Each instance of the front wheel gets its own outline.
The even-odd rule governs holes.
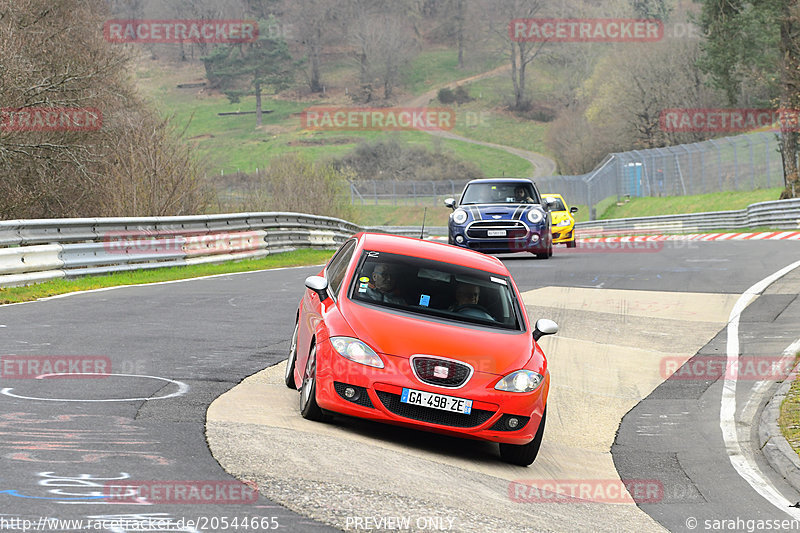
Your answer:
[[[576,248],[576,241],[574,240],[567,242],[567,248]]]
[[[316,346],[313,346],[310,352],[300,392],[301,396],[300,405],[300,411],[303,418],[315,421],[324,421],[328,418],[316,402]]]
[[[523,445],[517,445],[502,443],[499,444],[500,455],[502,460],[509,463],[521,466],[528,466],[533,463],[537,456],[542,442],[545,425],[546,413],[546,409],[543,414],[536,434],[530,443]]]

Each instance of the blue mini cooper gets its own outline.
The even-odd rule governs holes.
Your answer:
[[[551,257],[553,248],[550,218],[545,201],[540,195],[534,183],[530,179],[507,178],[488,178],[469,181],[457,203],[452,197],[445,200],[445,204],[453,210],[449,218],[448,242],[453,245],[488,253],[531,252],[538,258],[545,259]]]

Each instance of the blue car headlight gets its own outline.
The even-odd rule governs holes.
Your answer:
[[[344,357],[354,362],[361,364],[378,368],[384,368],[384,364],[380,357],[367,345],[358,339],[347,337],[331,337],[330,341],[335,351]]]
[[[467,212],[462,209],[456,209],[452,215],[452,219],[454,223],[460,225],[465,223],[468,217]]]
[[[543,376],[535,372],[528,370],[518,370],[506,376],[497,383],[495,389],[497,390],[522,393],[534,391],[543,382]]]
[[[530,222],[536,224],[540,223],[543,220],[544,216],[541,212],[535,209],[531,209],[527,214],[527,217]]]

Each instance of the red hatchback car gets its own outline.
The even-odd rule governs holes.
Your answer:
[[[320,421],[335,413],[446,434],[500,443],[500,455],[506,462],[526,466],[534,462],[542,440],[550,379],[545,356],[536,342],[542,335],[557,333],[557,324],[542,318],[532,330],[516,287],[506,267],[496,258],[449,245],[390,235],[359,233],[344,243],[319,275],[306,279],[307,290],[300,303],[285,375],[286,386],[300,391],[301,416]]]

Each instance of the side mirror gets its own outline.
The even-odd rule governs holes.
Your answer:
[[[311,276],[305,279],[305,286],[309,289],[315,292],[319,297],[321,302],[328,298],[327,292],[328,286],[328,281],[326,278],[319,276]]]
[[[569,212],[573,214],[579,211],[578,207],[571,207]]]
[[[535,328],[533,334],[534,341],[538,341],[542,336],[556,334],[559,328],[556,322],[552,320],[546,319],[539,319],[535,324]]]
[[[546,211],[551,211],[552,207],[556,202],[555,198],[550,197],[546,197],[545,200],[544,206],[543,206]]]
[[[446,206],[452,209],[455,209],[455,199],[453,198],[448,198],[444,200],[445,207]]]

